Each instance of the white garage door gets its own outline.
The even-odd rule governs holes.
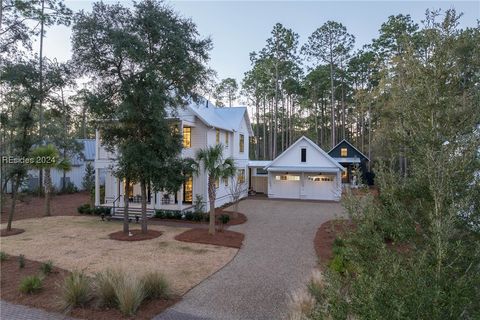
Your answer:
[[[268,192],[275,198],[281,198],[298,199],[300,198],[301,176],[293,174],[274,174],[274,178],[272,182],[271,192]]]
[[[334,175],[305,175],[305,199],[326,200],[337,200],[337,186]]]

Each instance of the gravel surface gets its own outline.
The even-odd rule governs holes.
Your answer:
[[[74,320],[74,319],[58,313],[51,313],[40,309],[19,305],[14,304],[1,300],[0,303],[0,319],[11,320]]]
[[[246,237],[243,247],[231,262],[187,293],[180,302],[154,319],[159,320],[268,320],[286,319],[289,295],[295,290],[305,285],[317,261],[313,245],[316,230],[323,222],[341,216],[343,211],[340,203],[289,201],[255,200],[251,199],[240,202],[239,211],[247,214],[248,220],[246,224],[230,227],[230,230],[245,233]]]

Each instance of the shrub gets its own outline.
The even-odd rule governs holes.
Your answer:
[[[45,275],[46,275],[50,274],[53,270],[53,263],[50,259],[49,261],[44,262],[40,267],[41,272]]]
[[[20,269],[23,269],[25,266],[25,256],[22,254],[20,254],[18,258],[19,266]]]
[[[330,269],[338,273],[344,273],[347,269],[347,262],[344,257],[343,255],[337,255],[330,261],[329,265]]]
[[[142,285],[144,290],[145,298],[149,299],[164,298],[168,298],[169,294],[169,286],[167,281],[161,272],[155,271],[156,272],[151,272],[144,275],[141,280]]]
[[[166,218],[166,214],[164,210],[156,210],[155,213],[155,218],[164,219]]]
[[[78,213],[83,214],[91,214],[92,208],[91,209],[90,204],[86,204],[79,206],[77,209]]]
[[[33,276],[28,276],[24,278],[21,280],[19,288],[20,292],[27,294],[32,294],[37,292],[41,290],[42,288],[42,280],[39,276],[35,275],[31,275]]]
[[[134,315],[138,308],[144,300],[145,295],[142,283],[135,277],[123,276],[118,281],[114,282],[114,289],[118,304],[119,309],[125,316],[130,316]]]
[[[230,221],[230,216],[226,214],[221,214],[218,219],[219,219],[220,222],[225,225],[226,224]]]
[[[7,254],[5,252],[1,251],[0,252],[0,261],[6,261],[8,258]]]
[[[59,192],[59,194],[70,194],[78,192],[78,188],[75,185],[75,184],[69,181],[68,181],[65,186],[64,189],[61,185]]]
[[[69,310],[75,307],[80,306],[84,306],[90,301],[91,297],[91,283],[89,278],[82,272],[75,271],[68,275],[65,279],[62,287],[61,304],[64,310]]]
[[[115,284],[122,279],[123,275],[119,271],[109,270],[97,274],[95,278],[95,293],[99,300],[99,306],[104,307],[115,307],[118,303],[115,291]]]

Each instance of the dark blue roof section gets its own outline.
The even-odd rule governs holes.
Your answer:
[[[369,161],[368,157],[366,156],[354,146],[351,143],[344,139],[328,152],[329,155],[334,158],[342,158],[341,153],[341,149],[343,148],[347,148],[347,156],[344,158],[360,158],[362,162],[363,161]]]

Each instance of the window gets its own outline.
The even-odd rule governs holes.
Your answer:
[[[306,162],[307,151],[306,148],[302,148],[301,151],[301,162]]]
[[[243,154],[244,150],[244,135],[242,134],[240,134],[239,142],[239,146],[240,152],[242,152]]]
[[[261,168],[257,168],[256,171],[256,175],[266,175],[268,174],[267,170],[265,170]]]
[[[192,203],[193,199],[193,177],[191,176],[189,176],[187,180],[185,182],[183,186],[183,201],[187,203]]]
[[[183,127],[183,147],[186,148],[190,148],[191,146],[191,128],[189,127]]]
[[[238,171],[237,178],[239,183],[242,184],[245,182],[245,169],[239,169]]]
[[[316,182],[329,181],[334,181],[334,178],[331,176],[308,176],[307,180],[310,181]]]
[[[219,144],[220,142],[220,130],[218,129],[216,129],[216,144]]]
[[[217,188],[218,189],[220,185],[220,178],[217,178],[215,181],[215,188]]]
[[[300,176],[294,175],[277,175],[276,177],[275,175],[275,180],[280,181],[300,181]]]
[[[225,146],[228,147],[229,145],[229,132],[225,132]]]
[[[224,184],[227,188],[228,186],[228,179],[230,178],[225,178],[222,180],[224,180]]]
[[[341,148],[341,157],[347,157],[348,151],[347,153],[347,148]]]

